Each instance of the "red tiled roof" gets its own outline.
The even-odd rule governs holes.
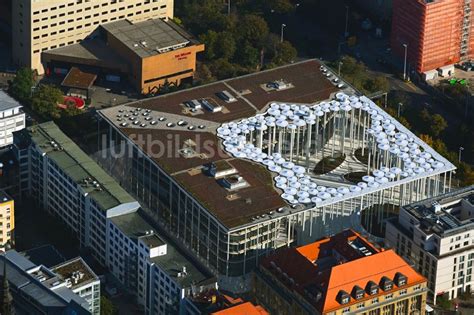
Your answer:
[[[269,271],[284,285],[302,296],[322,313],[330,312],[349,305],[363,301],[367,296],[360,300],[351,299],[349,304],[341,305],[336,299],[338,293],[342,290],[350,294],[356,285],[364,289],[369,281],[374,281],[377,285],[384,276],[393,280],[398,271],[408,278],[405,287],[425,282],[425,278],[419,274],[392,250],[380,251],[358,234],[350,229],[338,234],[298,248],[289,248],[278,251],[263,260],[261,266]],[[350,245],[355,242],[361,247],[365,247],[370,252],[368,256]],[[314,289],[319,290],[322,295],[320,299],[310,298],[307,292],[312,292],[314,297]],[[393,291],[400,289],[394,285]],[[388,294],[381,290],[379,294]]]
[[[350,294],[353,288],[357,285],[362,288],[365,288],[368,282],[372,281],[378,284],[383,276],[394,279],[397,272],[401,273],[407,277],[407,284],[403,287],[408,287],[418,283],[426,282],[425,278],[419,274],[412,268],[399,256],[392,250],[388,250],[369,256],[365,257],[332,267],[331,273],[328,284],[326,288],[327,292],[324,301],[323,308],[323,312],[328,312],[332,310],[338,309],[342,306],[336,301],[336,297],[340,290],[343,290]],[[351,303],[347,304],[360,303],[362,300],[351,299]],[[378,294],[386,294],[390,292],[382,291]],[[392,292],[400,289],[395,286]]]
[[[250,301],[245,303],[241,304],[216,312],[210,314],[213,315],[269,315],[269,313],[262,307],[257,305],[257,306],[253,305]]]

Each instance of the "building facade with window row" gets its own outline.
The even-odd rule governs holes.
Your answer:
[[[181,314],[199,314],[198,309],[193,305],[191,297],[210,288],[217,289],[217,281],[211,272],[187,254],[185,249],[179,248],[163,236],[159,235],[157,229],[153,228],[139,212],[140,204],[126,192],[53,123],[49,122],[31,127],[15,135],[16,152],[24,170],[21,174],[20,184],[22,197],[31,197],[46,210],[63,221],[79,240],[81,247],[89,248],[92,254],[102,266],[106,267],[121,286],[136,296],[137,303],[142,306],[147,315],[176,313]]]
[[[474,222],[474,185],[460,190],[401,207],[399,216],[391,219],[387,223],[385,240],[388,246],[393,247],[398,254],[414,265],[414,268],[428,279],[429,300],[435,302],[440,295],[452,300],[466,292],[472,292],[474,284],[473,274],[474,254]]]
[[[93,35],[99,25],[115,21],[127,19],[136,22],[159,18],[164,19],[173,18],[174,0],[103,0],[99,1],[87,0],[15,0],[12,8],[13,62],[19,66],[29,67],[36,70],[41,74],[45,72],[41,61],[41,52],[77,43]]]
[[[280,250],[265,258],[255,272],[253,292],[257,302],[266,308],[272,314],[310,314],[327,315],[358,314],[362,315],[425,314],[426,300],[426,279],[413,269],[392,250],[383,251],[376,248],[370,243],[352,230],[348,230],[301,247]]]

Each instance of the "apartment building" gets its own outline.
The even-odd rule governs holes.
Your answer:
[[[8,244],[13,245],[14,243],[15,215],[14,206],[14,201],[5,191],[0,191],[0,248],[3,249],[7,243]]]
[[[132,213],[111,218],[108,224],[108,232],[111,249],[109,256],[109,268],[114,270],[123,281],[137,293],[137,297],[145,309],[145,314],[182,314],[197,315],[202,313],[193,301],[193,297],[211,289],[217,289],[217,280],[208,269],[204,267],[157,230],[151,226],[141,212]]]
[[[2,280],[8,280],[2,285],[2,296],[9,296],[12,298],[7,301],[2,297],[2,303],[9,303],[8,308],[11,312],[10,314],[42,314],[46,315],[72,314],[82,315],[91,314],[99,314],[94,310],[91,312],[88,301],[71,290],[64,278],[43,265],[36,265],[22,255],[14,250],[10,250],[0,255],[0,271]],[[2,311],[6,309],[2,304]]]
[[[442,295],[450,299],[455,298],[465,292],[472,292],[474,283],[472,275],[474,259],[474,185],[463,189],[401,207],[399,216],[388,221],[386,227],[386,236],[385,240],[388,246],[392,246],[398,254],[414,265],[414,268],[428,279],[428,298],[435,303],[437,298]]]
[[[138,303],[142,306],[147,314],[174,314],[199,314],[190,297],[210,288],[217,289],[216,279],[211,272],[161,235],[138,212],[140,205],[126,192],[53,123],[49,122],[31,127],[15,135],[15,144],[22,169],[20,186],[22,195],[31,197],[48,211],[62,220],[77,236],[82,247],[90,248],[92,254],[126,290],[135,295]],[[85,288],[75,288],[72,273],[81,280],[80,272],[65,272],[71,268],[59,266],[57,272],[72,279],[71,289],[88,296],[90,302],[90,293],[95,298],[94,292],[89,291],[93,283]]]
[[[253,292],[257,302],[263,306],[272,314],[320,314],[329,315],[352,314],[366,315],[425,314],[426,292],[426,279],[419,274],[392,250],[380,250],[352,230],[346,230],[340,233],[301,247],[282,249],[262,260],[258,269],[255,273]]]
[[[12,15],[13,51],[14,63],[20,66],[30,67],[37,70],[41,74],[45,72],[41,62],[41,52],[77,43],[89,37],[93,37],[98,26],[106,23],[126,19],[136,22],[159,18],[164,19],[173,18],[174,0],[101,0],[97,1],[89,0],[13,0]]]
[[[60,279],[66,283],[66,287],[79,296],[85,299],[89,305],[89,310],[92,315],[100,315],[100,299],[101,295],[100,286],[100,279],[86,263],[81,257],[77,257],[61,264],[51,268],[51,269]]]
[[[4,91],[0,90],[0,148],[13,144],[13,132],[21,130],[25,127],[25,115],[21,109],[23,107],[19,103],[8,95]]]
[[[393,11],[391,41],[392,51],[401,58],[404,58],[406,44],[406,50],[408,66],[417,72],[428,74],[432,71],[443,67],[453,65],[462,61],[466,61],[473,57],[474,39],[472,35],[474,28],[472,21],[472,5],[470,0],[393,0]]]

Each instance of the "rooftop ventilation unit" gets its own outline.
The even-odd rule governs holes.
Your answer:
[[[434,202],[432,205],[432,209],[435,214],[440,214],[442,211],[442,207],[438,202]]]
[[[249,186],[248,182],[241,176],[236,174],[224,178],[220,180],[219,180],[222,186],[232,191],[235,190],[241,189],[246,187]]]
[[[189,147],[186,147],[182,149],[178,152],[185,158],[192,158],[196,156],[197,154],[193,149]]]
[[[218,93],[217,92],[217,96],[223,100],[228,103],[235,102],[238,100],[231,94],[226,90],[224,90]]]

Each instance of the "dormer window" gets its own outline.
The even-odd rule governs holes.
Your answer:
[[[387,277],[383,276],[379,284],[380,288],[384,291],[389,291],[393,289],[393,281]]]
[[[397,286],[399,287],[403,286],[407,284],[408,280],[406,276],[399,272],[398,271],[395,275],[394,281]]]
[[[356,285],[357,286],[354,286],[351,293],[352,297],[353,297],[357,300],[362,299],[364,296],[364,290],[360,287]]]
[[[341,305],[348,304],[350,301],[350,296],[346,291],[342,290],[340,290],[336,298],[336,299]]]
[[[379,287],[375,282],[371,281],[369,281],[366,286],[365,289],[366,293],[370,295],[377,295],[379,292]]]

